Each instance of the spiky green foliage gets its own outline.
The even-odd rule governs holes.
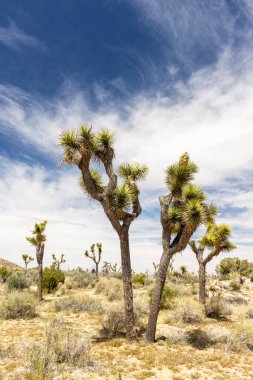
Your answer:
[[[92,149],[92,151],[95,147],[95,136],[92,131],[92,126],[90,125],[81,125],[77,133],[79,144],[80,148],[82,146],[86,148],[87,149]]]
[[[90,175],[93,182],[93,187],[98,194],[103,192],[104,188],[103,184],[102,177],[99,171],[93,168],[91,169],[90,170]],[[82,189],[87,196],[91,196],[90,195],[84,182],[83,177],[82,175],[79,180],[79,184]]]
[[[32,245],[36,247],[42,246],[41,245],[42,243],[46,241],[46,236],[44,233],[47,224],[47,220],[44,220],[41,224],[36,223],[32,232],[33,236],[31,237],[26,237],[26,240]]]
[[[187,202],[193,200],[197,200],[202,201],[206,200],[206,195],[204,191],[199,187],[193,184],[189,183],[182,187],[182,195],[184,202]]]
[[[173,196],[181,196],[182,192],[183,186],[187,184],[194,178],[194,174],[197,173],[198,169],[196,164],[190,161],[188,153],[184,153],[180,158],[179,162],[175,164],[168,167],[165,171],[166,175],[165,177],[165,181],[170,191]]]
[[[203,206],[199,200],[197,199],[193,199],[185,203],[184,207],[183,216],[183,222],[194,227],[200,225],[203,221]]]
[[[27,254],[23,254],[22,257],[22,258],[24,261],[26,268],[27,266],[30,262],[34,260],[35,259]]]
[[[110,131],[106,129],[102,129],[97,133],[95,137],[97,149],[98,149],[103,152],[107,151],[108,149],[112,149],[114,144],[115,140],[114,134]]]
[[[181,221],[182,217],[182,212],[180,208],[173,205],[169,208],[168,217],[172,224],[173,223],[177,223]]]
[[[213,225],[209,227],[206,234],[200,239],[200,243],[203,247],[210,248],[219,248],[223,250],[221,251],[226,251],[228,252],[236,248],[235,244],[234,244],[229,241],[229,237],[231,236],[232,231],[231,227],[225,224],[217,225],[213,224]]]
[[[111,197],[110,203],[112,208],[117,215],[120,220],[124,215],[124,212],[131,212],[132,202],[135,195],[132,189],[127,183],[122,183],[124,184],[119,185]]]
[[[64,254],[61,254],[60,259],[57,259],[56,255],[54,254],[52,254],[53,264],[52,262],[51,268],[53,268],[60,269],[60,265],[66,262],[65,257],[64,259]]]
[[[148,172],[148,168],[146,165],[142,165],[138,163],[136,163],[130,164],[126,163],[119,166],[118,172],[121,178],[122,177],[125,181],[136,182],[142,180],[144,180]]]

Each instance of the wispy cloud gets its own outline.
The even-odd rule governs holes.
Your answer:
[[[0,43],[2,43],[12,48],[17,49],[21,47],[22,46],[32,47],[43,48],[44,46],[38,39],[25,33],[25,31],[24,31],[18,27],[15,22],[11,21],[7,27],[0,26]]]
[[[141,196],[144,212],[140,219],[135,222],[132,229],[132,250],[134,267],[140,271],[152,266],[152,261],[157,261],[161,253],[158,196],[166,191],[163,181],[163,169],[169,164],[175,161],[182,152],[189,151],[192,158],[199,164],[200,172],[196,180],[209,191],[210,199],[215,201],[219,206],[244,209],[235,216],[235,211],[220,216],[219,220],[231,223],[235,230],[234,238],[240,248],[240,255],[250,258],[250,247],[243,245],[247,236],[253,233],[249,226],[253,224],[253,208],[250,194],[251,178],[250,171],[252,167],[253,115],[253,70],[249,53],[245,51],[245,71],[235,72],[231,66],[232,56],[230,52],[226,52],[220,58],[219,62],[211,68],[195,73],[187,83],[178,83],[176,88],[177,94],[175,99],[157,94],[151,97],[141,94],[121,108],[103,105],[94,112],[88,108],[85,96],[76,94],[74,88],[70,91],[71,95],[56,99],[53,105],[45,101],[33,99],[30,95],[10,86],[2,86],[0,100],[0,121],[3,132],[26,143],[42,155],[49,155],[55,164],[59,159],[59,150],[56,145],[59,134],[62,129],[75,127],[84,122],[92,123],[95,128],[107,127],[113,129],[117,135],[116,150],[116,164],[125,161],[139,161],[148,164],[150,172],[146,182],[141,185]],[[2,158],[1,186],[0,199],[1,219],[5,229],[4,236],[9,236],[13,227],[18,241],[23,241],[20,246],[8,239],[1,240],[1,250],[9,255],[26,249],[26,242],[22,240],[31,224],[38,218],[49,218],[48,251],[64,250],[73,264],[81,265],[83,246],[99,239],[105,242],[107,254],[111,260],[118,260],[118,243],[117,238],[99,206],[88,203],[82,195],[77,184],[78,170],[64,168],[50,171],[40,165],[29,167],[23,164],[12,163]],[[197,267],[188,251],[178,258],[179,262],[188,262],[190,270]],[[100,224],[100,234],[96,235],[98,219]],[[20,197],[20,188],[26,189]],[[209,269],[214,269],[215,261]]]

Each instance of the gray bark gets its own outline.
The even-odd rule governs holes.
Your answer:
[[[130,254],[129,241],[129,237],[128,230],[123,230],[119,237],[120,237],[121,259],[122,271],[123,287],[124,295],[125,317],[125,323],[126,335],[127,339],[132,341],[137,340],[137,336],[135,328],[135,321],[133,303],[132,277],[131,265]]]

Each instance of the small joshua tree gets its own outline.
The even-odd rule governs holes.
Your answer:
[[[64,259],[64,254],[61,255],[60,259],[57,259],[55,254],[52,254],[53,264],[52,262],[52,267],[58,269],[58,270],[60,269],[60,265],[66,262],[65,257]]]
[[[102,243],[95,243],[97,244],[92,244],[90,247],[90,254],[87,249],[84,254],[85,256],[86,257],[92,259],[95,264],[96,268],[96,270],[95,268],[97,279],[99,276],[99,264],[101,260],[102,250]],[[97,252],[98,250],[97,257],[95,251],[95,250],[95,245],[97,248]]]
[[[154,272],[155,276],[157,273],[158,268],[159,270],[159,263],[155,264],[157,263],[153,262]]]
[[[36,258],[38,265],[39,278],[38,289],[38,297],[40,301],[44,298],[42,293],[43,289],[43,264],[44,250],[46,238],[46,236],[44,232],[46,228],[47,222],[45,219],[43,222],[39,224],[35,223],[34,229],[32,233],[33,237],[26,237],[26,239],[30,244],[36,248]]]
[[[190,241],[189,244],[192,250],[195,254],[199,265],[199,302],[204,305],[206,304],[206,266],[214,257],[219,255],[222,252],[229,252],[237,247],[233,243],[229,241],[232,231],[230,227],[224,224],[218,225],[212,223],[207,225],[207,229],[205,235],[197,241],[193,240]],[[205,250],[210,252],[204,257]]]
[[[26,271],[28,266],[28,265],[30,262],[34,260],[35,259],[27,254],[23,254],[22,257],[23,260],[25,265]]]
[[[111,272],[115,273],[120,272],[121,268],[122,267],[117,268],[118,264],[117,263],[111,264],[110,262],[106,262],[106,260],[103,264],[103,271],[107,273]]]
[[[208,206],[205,202],[206,196],[202,189],[191,183],[197,170],[195,163],[191,162],[187,153],[184,153],[180,158],[179,162],[166,168],[166,176],[165,181],[170,192],[166,195],[159,197],[161,210],[162,238],[163,252],[156,277],[156,283],[152,300],[146,334],[146,342],[154,342],[158,315],[167,273],[171,259],[175,254],[184,250],[193,234],[200,224],[213,220],[213,217],[216,213],[216,208],[212,206]]]
[[[120,244],[123,286],[124,292],[125,314],[125,321],[126,335],[129,340],[136,340],[137,336],[135,328],[135,318],[133,306],[133,296],[131,272],[131,265],[129,241],[129,231],[131,223],[141,214],[141,206],[139,200],[139,191],[137,182],[145,178],[147,171],[147,167],[139,164],[124,164],[119,167],[118,171],[118,175],[123,179],[123,183],[118,184],[118,177],[113,166],[114,152],[113,144],[115,139],[110,131],[102,129],[97,134],[93,133],[91,126],[81,126],[77,132],[70,131],[66,131],[61,134],[59,144],[64,150],[64,156],[63,163],[71,164],[77,166],[81,173],[80,185],[88,197],[99,202],[111,224],[119,236]],[[103,183],[102,176],[100,172],[91,164],[102,164],[108,179],[107,185]]]

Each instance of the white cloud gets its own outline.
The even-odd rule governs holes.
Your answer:
[[[17,49],[21,46],[36,47],[43,48],[43,44],[36,38],[27,34],[21,29],[12,21],[11,21],[7,27],[0,26],[0,42],[12,48]]]
[[[231,223],[235,228],[234,240],[239,244],[239,249],[233,255],[250,258],[250,247],[241,243],[250,242],[246,231],[253,222],[253,207],[250,187],[250,175],[253,159],[252,149],[253,135],[253,79],[252,56],[248,51],[241,52],[241,60],[245,66],[243,71],[234,71],[230,61],[235,57],[227,50],[215,66],[194,74],[188,82],[177,84],[177,93],[176,100],[158,94],[148,98],[142,93],[121,109],[112,105],[102,107],[95,112],[89,110],[84,96],[76,93],[75,89],[68,88],[70,95],[49,104],[42,99],[36,100],[29,95],[13,87],[1,85],[0,90],[0,123],[3,133],[15,136],[21,141],[44,155],[49,155],[55,163],[59,160],[60,150],[55,146],[61,129],[76,127],[84,122],[92,123],[95,128],[107,127],[116,131],[117,137],[116,148],[117,162],[128,161],[139,161],[148,164],[150,172],[146,182],[142,184],[142,206],[148,213],[141,216],[131,228],[132,258],[134,269],[141,270],[152,267],[152,261],[158,261],[161,252],[159,215],[153,212],[154,207],[158,207],[158,195],[166,191],[163,182],[163,169],[178,158],[182,152],[188,151],[201,168],[197,178],[197,182],[212,189],[210,197],[220,206],[235,207],[245,207],[244,215],[229,213],[220,216],[220,221]],[[82,196],[77,184],[78,172],[62,168],[48,175],[47,170],[38,164],[31,169],[23,164],[11,163],[2,158],[2,181],[0,186],[1,234],[0,245],[2,257],[16,261],[19,256],[29,249],[24,237],[28,232],[34,222],[45,218],[49,219],[47,252],[66,252],[69,266],[76,265],[84,265],[83,250],[93,242],[99,240],[104,242],[105,257],[113,261],[119,261],[118,239],[99,207],[91,204]],[[187,252],[178,258],[180,263],[187,262],[190,269],[196,269],[195,258]],[[233,177],[234,183],[226,180]],[[215,262],[208,268],[213,270]]]

